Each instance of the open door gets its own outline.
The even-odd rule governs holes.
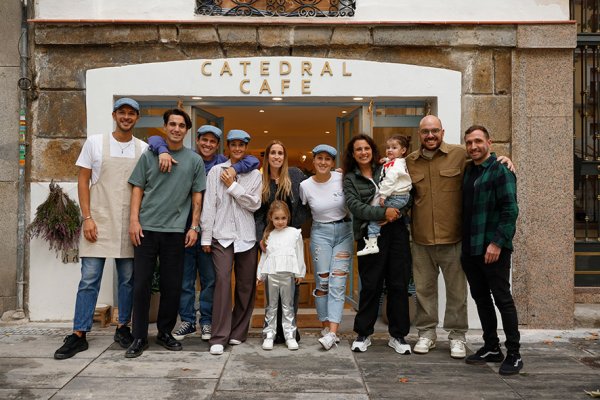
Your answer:
[[[336,162],[336,166],[340,167],[346,145],[352,137],[360,133],[362,124],[361,121],[362,111],[362,107],[358,107],[343,117],[336,117],[336,145],[338,152],[338,156]]]

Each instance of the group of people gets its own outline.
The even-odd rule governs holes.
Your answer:
[[[276,343],[285,343],[290,350],[298,349],[299,333],[296,324],[300,283],[306,272],[301,226],[311,215],[310,254],[315,276],[315,307],[323,328],[319,342],[326,351],[339,344],[338,331],[343,314],[346,286],[356,240],[361,293],[353,328],[357,335],[351,346],[352,351],[367,352],[384,291],[387,295],[388,345],[400,354],[424,354],[436,347],[438,316],[438,274],[441,269],[446,287],[446,310],[443,324],[450,342],[450,355],[472,364],[501,361],[500,374],[515,374],[522,368],[517,315],[510,289],[510,263],[517,211],[515,174],[491,150],[491,140],[487,128],[475,124],[464,133],[465,146],[445,144],[441,120],[429,114],[419,124],[420,148],[408,155],[409,143],[406,137],[394,136],[386,140],[386,158],[382,158],[372,137],[362,134],[352,137],[345,149],[341,170],[335,168],[338,151],[325,143],[312,149],[315,174],[310,177],[289,164],[285,145],[276,139],[266,147],[261,175],[258,159],[246,153],[251,137],[246,131],[233,129],[226,136],[229,159],[217,153],[223,134],[219,128],[205,124],[197,130],[196,153],[182,145],[191,124],[189,116],[180,109],[167,110],[163,116],[166,137],[151,137],[148,145],[132,136],[141,109],[135,99],[121,98],[113,105],[114,133],[88,137],[77,163],[79,167],[78,191],[83,220],[80,250],[82,277],[78,289],[73,330],[55,354],[55,359],[65,359],[87,349],[86,332],[90,332],[105,259],[115,258],[118,278],[119,317],[114,337],[129,358],[139,357],[148,346],[148,317],[151,281],[158,258],[161,297],[158,315],[156,342],[169,350],[182,350],[181,339],[196,332],[195,285],[199,273],[201,287],[199,328],[213,355],[222,354],[226,345],[240,345],[247,337],[257,285],[265,284],[266,305],[262,348],[269,351]],[[466,357],[465,336],[467,328],[467,280],[481,320],[485,346]],[[412,273],[416,289],[418,339],[412,350],[406,339],[410,329],[408,284]],[[506,337],[506,358],[500,349],[494,303],[499,308]],[[182,324],[174,331],[178,313]],[[233,297],[231,281],[235,277]]]

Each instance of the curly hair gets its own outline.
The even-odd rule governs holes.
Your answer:
[[[347,145],[345,150],[343,162],[343,166],[344,174],[352,172],[358,165],[354,157],[354,143],[359,140],[363,140],[367,142],[371,148],[372,154],[371,166],[374,170],[380,158],[380,154],[376,144],[373,139],[369,136],[365,134],[360,134],[351,138]]]

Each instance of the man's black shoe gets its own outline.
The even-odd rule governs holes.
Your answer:
[[[499,375],[511,375],[518,374],[523,367],[523,362],[521,357],[519,353],[509,353],[501,365],[499,369]]]
[[[144,350],[148,349],[148,340],[146,339],[134,339],[134,340],[127,350],[125,354],[126,359],[127,358],[134,358],[138,357],[143,354]]]
[[[466,364],[478,365],[482,365],[488,362],[501,362],[504,360],[504,356],[499,346],[494,347],[496,348],[491,348],[484,346],[475,353],[469,356],[465,360]]]
[[[182,344],[178,341],[169,333],[169,334],[161,332],[159,332],[156,339],[156,343],[164,347],[165,349],[173,351],[178,351],[182,350]]]
[[[129,327],[125,325],[121,326],[122,327],[117,327],[114,336],[114,341],[118,343],[122,348],[127,349],[132,343],[134,339],[132,335]]]
[[[82,351],[88,350],[88,344],[85,335],[80,337],[74,333],[73,334],[66,336],[64,340],[64,344],[54,353],[54,358],[58,360],[67,359]]]

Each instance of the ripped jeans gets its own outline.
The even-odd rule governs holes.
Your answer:
[[[353,243],[352,222],[343,222],[321,223],[313,221],[310,248],[315,277],[316,287],[314,292],[316,309],[319,320],[337,323],[341,322],[344,307],[347,278],[352,261]]]

